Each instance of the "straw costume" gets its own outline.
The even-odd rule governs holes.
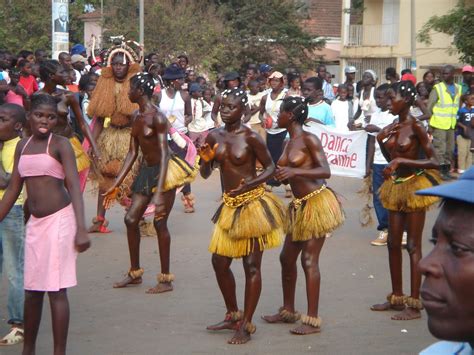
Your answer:
[[[438,171],[432,169],[428,170],[419,169],[413,174],[407,177],[393,177],[384,181],[379,191],[380,195],[380,199],[384,207],[389,210],[408,213],[410,212],[425,211],[429,209],[429,207],[439,200],[437,197],[431,196],[425,196],[415,195],[415,192],[419,190],[439,185],[441,181]]]
[[[109,49],[106,55],[107,66],[103,68],[92,97],[87,112],[90,117],[94,117],[110,118],[110,125],[104,128],[97,141],[98,147],[102,155],[102,159],[99,163],[99,189],[105,191],[113,184],[117,175],[128,152],[131,129],[131,118],[134,111],[138,109],[138,105],[131,102],[128,97],[128,93],[130,86],[130,78],[141,70],[139,63],[140,59],[136,52],[124,42],[117,43]],[[113,57],[121,53],[130,63],[126,77],[122,81],[118,82],[114,77],[111,65]],[[133,167],[131,173],[125,179],[120,188],[123,193],[116,196],[118,198],[130,195],[130,189],[134,176],[136,176],[140,164],[137,162]]]
[[[326,234],[332,232],[344,222],[344,214],[342,210],[341,205],[334,192],[325,185],[314,191],[299,199],[295,198],[289,205],[288,216],[285,227],[286,233],[292,236],[292,241],[297,242],[306,241],[315,238],[325,237]]]
[[[285,216],[284,207],[280,200],[273,194],[265,191],[265,187],[263,185],[235,197],[231,197],[226,193],[223,194],[223,202],[211,220],[216,224],[209,247],[209,252],[232,258],[239,258],[248,255],[253,252],[255,239],[257,238],[260,250],[268,249],[280,245],[282,241]]]

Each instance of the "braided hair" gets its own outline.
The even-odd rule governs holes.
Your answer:
[[[308,104],[305,98],[297,96],[290,96],[285,98],[284,98],[281,106],[281,110],[286,112],[290,112],[294,114],[295,119],[298,124],[303,125],[306,120],[308,116]]]
[[[238,87],[236,87],[231,89],[227,89],[222,92],[222,98],[226,98],[230,96],[234,97],[244,106],[248,103],[248,99],[247,95],[245,91]]]
[[[143,90],[144,94],[150,98],[152,97],[155,88],[155,84],[153,78],[153,76],[149,73],[145,72],[141,72],[136,74],[130,79],[130,83],[133,88],[139,88]]]
[[[391,85],[391,89],[394,90],[395,93],[399,93],[402,98],[407,98],[408,100],[408,104],[412,105],[414,102],[417,94],[416,89],[412,81],[406,80],[408,81],[403,81],[395,83]]]
[[[56,73],[58,69],[61,65],[60,64],[57,60],[45,60],[47,61],[42,61],[40,64],[39,72],[41,80],[45,83],[50,79],[50,75]]]
[[[31,104],[30,111],[31,111],[37,108],[38,106],[43,105],[47,105],[52,107],[56,112],[57,110],[57,102],[56,98],[50,95],[46,94],[33,94],[31,98]]]

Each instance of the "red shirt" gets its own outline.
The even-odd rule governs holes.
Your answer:
[[[38,85],[34,76],[30,75],[26,77],[22,75],[21,74],[19,81],[19,82],[24,88],[28,96],[30,96],[37,91],[38,91]]]

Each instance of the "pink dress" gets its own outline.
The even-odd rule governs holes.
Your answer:
[[[39,291],[59,291],[60,289],[72,287],[77,284],[76,275],[76,262],[77,254],[74,243],[77,227],[72,203],[50,215],[40,218],[31,216],[26,227],[24,274],[24,290]],[[24,178],[42,176],[48,176],[64,180],[65,176],[63,166],[49,154],[49,147],[52,135],[51,133],[48,140],[46,153],[38,154],[22,154],[32,138],[24,145],[18,165],[19,175]]]

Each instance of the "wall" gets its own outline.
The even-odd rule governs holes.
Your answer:
[[[308,9],[308,13],[309,19],[303,21],[302,24],[305,30],[316,36],[329,37],[341,37],[342,0],[307,0],[306,5]]]

